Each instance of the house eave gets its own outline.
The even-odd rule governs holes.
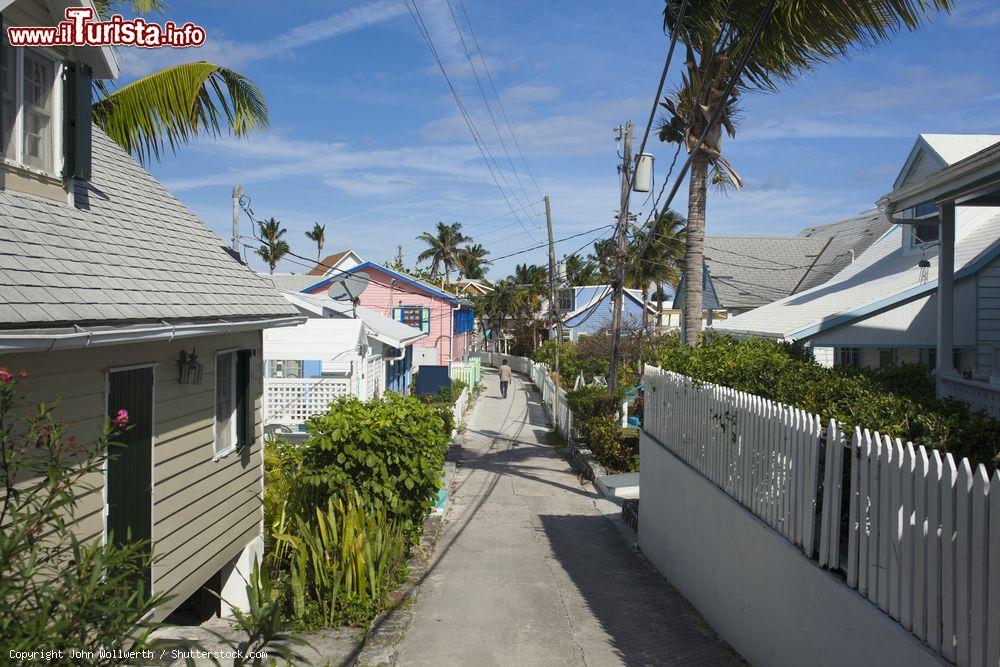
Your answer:
[[[909,183],[882,196],[877,202],[879,209],[888,214],[905,210],[926,202],[949,202],[962,203],[973,197],[979,188],[1000,182],[1000,144],[996,144],[983,150],[913,183]]]
[[[24,330],[0,330],[0,353],[52,351],[116,345],[168,341],[177,339],[292,326],[296,326],[305,322],[307,318],[299,316],[246,319],[242,320],[213,320],[193,322],[164,322],[126,325],[98,325],[87,327],[81,326]]]

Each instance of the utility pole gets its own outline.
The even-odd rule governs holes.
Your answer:
[[[403,252],[402,245],[397,245],[397,261],[399,266],[402,267],[403,263]]]
[[[620,345],[622,322],[625,259],[627,248],[626,234],[629,222],[629,205],[631,186],[632,139],[633,129],[632,122],[628,121],[624,128],[620,128],[623,147],[622,164],[620,168],[622,181],[620,210],[616,229],[617,239],[617,258],[615,276],[612,287],[614,295],[612,325],[613,342],[609,383],[609,393],[613,395],[618,385],[618,367],[620,363]]]
[[[557,333],[556,338],[555,367],[556,383],[559,384],[560,350],[562,339],[562,329],[561,318],[557,307],[555,286],[557,277],[556,270],[555,250],[550,202],[550,198],[547,194],[544,198],[547,226],[549,250],[549,281],[550,329],[551,332],[554,325]]]
[[[239,224],[240,200],[244,194],[244,188],[239,185],[233,186],[232,195],[233,206],[232,215],[232,249],[237,252],[239,251]]]

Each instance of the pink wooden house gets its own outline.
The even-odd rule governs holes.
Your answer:
[[[474,333],[474,311],[469,301],[411,276],[372,262],[366,262],[327,278],[302,291],[308,293],[325,293],[333,282],[347,273],[365,273],[371,281],[360,296],[360,305],[426,332],[428,336],[413,343],[413,366],[447,364],[453,361],[462,361],[468,352]]]

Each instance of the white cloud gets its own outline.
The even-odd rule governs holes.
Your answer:
[[[551,101],[557,98],[560,94],[560,90],[556,86],[550,85],[517,84],[509,87],[501,93],[501,98],[507,105],[526,104]]]
[[[139,77],[164,67],[197,60],[205,60],[233,68],[237,68],[249,62],[290,53],[299,48],[365,28],[372,25],[393,19],[405,13],[405,7],[397,0],[378,0],[356,6],[334,15],[295,27],[269,40],[261,42],[239,42],[223,39],[214,39],[211,32],[204,46],[192,49],[152,49],[122,48],[123,74],[127,77]]]

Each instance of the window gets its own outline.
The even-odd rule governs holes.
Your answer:
[[[837,365],[849,367],[858,367],[860,362],[859,357],[859,350],[856,348],[839,348],[837,351]]]
[[[56,175],[59,166],[57,162],[57,104],[62,87],[58,82],[61,65],[38,49],[10,47],[5,40],[2,49],[2,107],[3,123],[1,140],[3,157],[10,162],[50,175]]]
[[[430,332],[430,308],[417,306],[400,306],[393,309],[393,319],[409,326],[417,328],[426,333]]]
[[[925,245],[938,242],[940,234],[940,218],[938,208],[932,203],[922,203],[912,209],[911,216],[916,222],[910,226],[910,247]]]
[[[402,312],[400,321],[405,324],[412,327],[420,328],[422,324],[422,310],[420,307],[408,306],[401,307]]]
[[[215,432],[214,453],[218,457],[250,445],[253,438],[253,427],[252,410],[253,400],[251,383],[250,362],[253,355],[253,350],[237,350],[218,353],[216,359],[215,396]]]
[[[53,172],[53,99],[55,63],[34,52],[26,52],[23,57],[23,135],[22,146],[24,164],[48,173]]]

